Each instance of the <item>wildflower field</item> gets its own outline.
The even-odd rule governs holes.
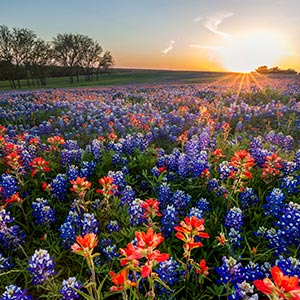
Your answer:
[[[135,86],[94,89],[0,92],[0,299],[96,299],[264,299],[300,299],[300,245],[300,83],[297,77],[271,79],[261,75],[249,79],[248,75],[230,75],[238,78],[208,84]]]

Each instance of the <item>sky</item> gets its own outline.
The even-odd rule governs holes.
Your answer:
[[[59,33],[78,33],[90,36],[98,41],[104,50],[110,51],[115,60],[115,66],[122,68],[137,68],[212,71],[250,71],[261,65],[266,65],[270,67],[278,66],[283,69],[290,68],[300,71],[300,0],[254,0],[250,1],[238,0],[82,0],[0,0],[0,25],[6,25],[11,28],[15,27],[32,29],[39,37],[49,41]]]

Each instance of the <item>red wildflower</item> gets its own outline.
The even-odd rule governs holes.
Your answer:
[[[272,176],[276,176],[280,175],[280,169],[284,168],[283,167],[281,163],[282,163],[282,159],[275,153],[272,154],[272,155],[264,157],[266,158],[266,162],[262,165],[263,167],[262,178],[266,178]]]
[[[70,182],[73,186],[69,189],[72,191],[78,195],[79,195],[80,198],[84,198],[86,192],[91,186],[91,182],[85,180],[85,177],[81,178],[82,177],[77,177],[76,180],[71,180]]]
[[[235,152],[231,159],[230,165],[236,168],[238,170],[236,171],[232,171],[230,175],[233,178],[237,177],[235,176],[242,178],[246,178],[244,177],[251,179],[252,175],[250,171],[255,162],[248,151],[244,150],[240,150]]]
[[[105,176],[102,178],[98,180],[99,184],[102,185],[102,189],[97,189],[96,192],[104,195],[105,196],[114,194],[114,192],[117,188],[117,185],[113,184],[113,179],[114,178]]]
[[[138,285],[136,284],[138,283],[130,281],[128,278],[128,271],[127,269],[123,269],[118,273],[111,272],[108,274],[110,274],[112,281],[114,284],[115,285],[110,288],[111,293],[112,292],[126,290],[126,289],[131,287],[134,286],[134,287]]]
[[[197,236],[204,238],[209,238],[210,236],[206,232],[202,232],[205,230],[204,223],[204,219],[198,219],[197,217],[193,216],[191,217],[186,217],[183,219],[185,220],[180,222],[180,226],[175,226],[174,228],[177,232],[175,236],[179,239],[185,242],[184,246],[183,246],[185,251],[184,255],[185,257],[189,256],[192,249],[201,247],[204,245],[200,242],[195,242],[194,238]]]
[[[162,216],[162,215],[159,211],[159,206],[160,202],[154,199],[150,198],[141,203],[141,207],[144,209],[144,213],[142,217],[147,219],[148,217],[153,218],[157,216]]]
[[[152,247],[152,249],[156,248],[164,239],[164,238],[161,233],[155,233],[151,227],[149,228],[148,228],[146,233],[144,232],[136,232],[135,234],[137,241],[137,246],[140,248],[145,249],[149,247]]]
[[[14,193],[16,194],[11,195],[11,197],[6,199],[5,202],[4,207],[5,207],[10,203],[22,203],[23,201],[23,200],[20,196],[18,192]]]
[[[214,162],[217,162],[219,159],[227,157],[223,154],[223,153],[221,148],[217,148],[216,150],[212,152],[212,156],[214,156]]]
[[[142,256],[141,252],[139,251],[137,251],[137,249],[133,244],[129,243],[126,248],[122,249],[121,247],[120,252],[120,254],[126,256],[120,260],[121,267],[122,266],[124,266],[128,264],[129,263],[135,266],[138,266],[138,258],[139,260]]]
[[[45,161],[42,157],[36,157],[38,158],[34,158],[33,160],[29,165],[33,168],[31,172],[31,176],[34,177],[37,172],[38,171],[45,172],[49,172],[51,170],[48,165],[49,165],[49,162]]]
[[[51,144],[51,150],[58,150],[59,146],[65,144],[65,141],[62,137],[58,136],[52,136],[54,137],[50,137],[46,140]]]
[[[299,278],[296,276],[285,276],[278,266],[274,266],[271,271],[274,282],[269,278],[266,278],[262,280],[255,280],[254,283],[257,289],[267,295],[270,295],[270,298],[275,299],[283,299],[300,300],[300,293]]]
[[[72,251],[73,252],[80,255],[85,257],[89,257],[92,255],[93,249],[97,246],[98,242],[97,236],[93,233],[86,233],[84,237],[80,236],[77,236],[76,241],[71,247]]]
[[[202,274],[206,276],[209,275],[208,268],[206,264],[206,260],[204,259],[203,259],[197,264],[195,264],[196,269],[196,273],[198,274]]]

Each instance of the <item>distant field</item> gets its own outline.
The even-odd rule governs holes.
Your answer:
[[[65,77],[47,78],[47,84],[44,88],[67,88],[86,87],[109,86],[121,85],[140,84],[156,84],[160,83],[164,84],[175,83],[198,83],[213,82],[231,73],[219,72],[204,72],[182,71],[145,70],[116,69],[110,74],[105,74],[100,76],[99,80],[88,81],[84,81],[84,76],[80,77],[80,81],[77,82],[75,76],[73,85],[69,83],[69,77]],[[11,90],[10,86],[8,81],[0,81],[0,90]],[[26,81],[21,79],[22,90],[27,89]],[[36,86],[32,89],[40,89],[41,87]]]

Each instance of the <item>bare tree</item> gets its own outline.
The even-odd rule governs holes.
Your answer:
[[[70,83],[73,83],[73,78],[75,69],[79,64],[81,54],[80,45],[81,44],[80,40],[82,39],[82,35],[76,34],[68,34],[59,34],[53,38],[53,44],[54,56],[59,65],[66,67],[69,71]]]
[[[98,59],[101,55],[103,51],[102,47],[100,46],[98,42],[88,37],[85,41],[84,45],[82,45],[82,54],[80,62],[80,64],[83,69],[86,81],[89,81],[93,79],[93,70],[95,67],[98,61]]]
[[[9,78],[9,83],[10,81],[11,88],[16,88],[14,77],[14,66],[12,62],[12,34],[10,30],[7,26],[1,24],[0,29],[0,61],[1,61],[4,68],[5,75]]]
[[[22,69],[21,67],[24,66],[25,68],[25,75],[27,82],[28,87],[30,87],[29,76],[29,72],[30,72],[29,68],[30,64],[29,63],[32,52],[35,42],[36,38],[36,34],[32,30],[24,28],[13,28],[12,33],[12,45],[11,49],[12,57],[12,61],[16,67],[18,87],[21,88],[20,80]]]
[[[113,58],[110,52],[111,51],[105,51],[104,55],[98,57],[98,63],[96,73],[97,79],[97,81],[99,77],[99,73],[107,73],[109,69],[113,67],[114,63],[115,63]]]

